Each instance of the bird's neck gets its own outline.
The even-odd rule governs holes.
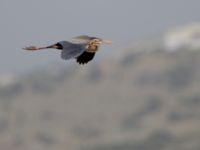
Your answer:
[[[96,52],[97,51],[99,46],[95,45],[89,45],[87,49],[87,52]]]

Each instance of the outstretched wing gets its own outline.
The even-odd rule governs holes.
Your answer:
[[[61,44],[63,48],[61,54],[61,58],[66,60],[72,58],[76,58],[82,54],[86,49],[87,45],[85,44],[79,44],[73,43],[66,41],[62,41],[58,43]]]
[[[80,64],[85,64],[92,60],[94,58],[95,54],[95,51],[94,53],[85,51],[86,52],[84,52],[79,56],[77,58],[77,62]]]

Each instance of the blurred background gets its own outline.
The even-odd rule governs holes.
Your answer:
[[[5,150],[106,150],[200,150],[200,144],[200,54],[200,0],[170,0],[166,1],[154,0],[127,0],[123,1],[109,0],[101,0],[97,1],[91,0],[59,0],[55,1],[39,0],[20,0],[16,1],[6,0],[0,0],[0,39],[1,43],[0,68],[0,149]],[[86,65],[80,66],[73,60],[65,61],[61,60],[59,52],[52,50],[33,53],[22,51],[22,47],[33,45],[45,46],[61,40],[69,40],[75,36],[85,34],[113,40],[113,45],[102,46],[94,60]]]

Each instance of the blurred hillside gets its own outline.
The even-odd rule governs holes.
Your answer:
[[[123,51],[125,52],[115,59],[109,58],[94,61],[85,66],[79,66],[75,64],[70,66],[56,64],[41,68],[25,75],[19,76],[6,75],[1,77],[0,82],[0,148],[4,150],[95,150],[179,150],[200,150],[200,91],[200,51],[192,51],[184,50],[171,53],[164,51],[159,47],[149,47],[155,51],[147,52],[141,49],[148,47],[143,46]]]

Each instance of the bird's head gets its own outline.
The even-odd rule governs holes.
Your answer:
[[[75,37],[75,39],[80,40],[86,42],[95,46],[99,46],[103,44],[109,44],[113,43],[109,40],[104,40],[100,38],[87,36],[88,35],[80,35],[82,36]]]
[[[95,38],[91,39],[88,43],[91,45],[95,46],[99,46],[103,44],[111,44],[111,41],[107,40],[105,40],[98,38]]]

